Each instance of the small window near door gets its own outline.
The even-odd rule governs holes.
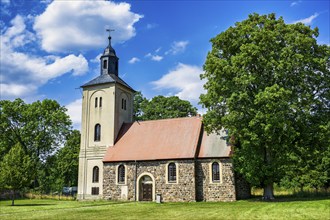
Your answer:
[[[99,195],[99,187],[92,187],[91,190],[91,194],[94,195]]]

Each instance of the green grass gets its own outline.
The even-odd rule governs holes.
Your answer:
[[[288,198],[284,197],[278,199],[277,202],[262,202],[257,198],[234,202],[223,202],[213,203],[209,202],[179,203],[165,203],[161,204],[140,202],[138,203],[99,201],[86,201],[82,202],[74,201],[63,201],[44,199],[27,199],[15,201],[16,206],[10,206],[11,201],[0,201],[0,220],[11,219],[92,219],[155,219],[204,219],[277,219],[323,219],[327,220],[330,219],[330,198],[326,197],[314,198],[310,199],[306,198]]]

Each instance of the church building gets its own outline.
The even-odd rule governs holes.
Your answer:
[[[83,92],[82,111],[81,144],[79,158],[78,193],[78,200],[91,199],[100,199],[134,201],[155,201],[160,199],[164,202],[172,201],[233,201],[250,196],[250,189],[247,183],[238,175],[234,171],[231,156],[231,147],[226,141],[226,132],[222,130],[220,134],[208,134],[204,131],[201,117],[192,117],[145,121],[133,121],[133,100],[135,91],[119,77],[118,58],[115,51],[111,45],[111,38],[109,35],[109,43],[100,59],[100,75],[82,86]]]

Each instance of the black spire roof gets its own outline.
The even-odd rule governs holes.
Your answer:
[[[103,54],[100,59],[101,63],[101,72],[100,76],[97,77],[81,86],[82,87],[94,86],[97,85],[109,83],[118,83],[124,86],[133,91],[136,91],[132,88],[118,76],[118,62],[119,58],[116,56],[116,52],[115,51],[111,45],[111,37],[109,34],[108,40],[109,38],[109,43],[107,47],[105,49]],[[106,30],[110,32],[111,30]]]

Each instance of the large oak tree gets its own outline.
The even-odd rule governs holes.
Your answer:
[[[201,95],[201,102],[208,110],[204,120],[207,131],[218,131],[223,127],[229,129],[234,145],[234,160],[237,171],[243,174],[250,183],[264,187],[264,198],[273,199],[273,183],[279,182],[286,174],[287,169],[291,169],[293,164],[305,157],[311,159],[308,155],[318,152],[325,157],[329,156],[326,152],[329,148],[330,108],[329,93],[330,83],[329,77],[330,61],[330,46],[317,44],[318,28],[313,29],[301,23],[293,24],[285,24],[283,18],[276,19],[274,14],[264,15],[252,14],[245,20],[237,23],[211,40],[213,49],[208,53],[204,68],[205,72],[200,78],[208,80],[204,86],[208,93]],[[324,158],[325,163],[329,163],[329,158]]]

